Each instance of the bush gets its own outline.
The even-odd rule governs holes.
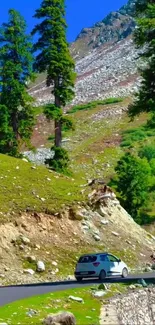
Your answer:
[[[54,152],[54,157],[49,159],[46,159],[45,163],[49,165],[50,169],[51,169],[57,172],[61,173],[68,174],[68,170],[69,158],[67,151],[63,148],[54,146],[50,149]]]
[[[124,132],[123,133],[123,137],[121,145],[121,147],[126,147],[130,148],[133,144],[133,142],[141,141],[142,140],[146,138],[147,136],[147,134],[144,128],[142,127],[140,128],[128,130]]]
[[[115,169],[116,171],[116,178],[114,179],[112,184],[114,185],[117,191],[120,195],[122,205],[135,220],[139,219],[139,214],[140,210],[148,200],[149,187],[151,186],[151,169],[146,159],[141,159],[130,154],[131,153],[127,153],[119,160]]]
[[[144,157],[149,161],[151,161],[151,159],[155,158],[155,146],[151,145],[150,145],[143,147],[139,152],[139,157],[144,158]]]

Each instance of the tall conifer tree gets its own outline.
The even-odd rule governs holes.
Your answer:
[[[73,87],[74,89],[75,74],[74,69],[75,67],[74,62],[70,54],[68,44],[66,40],[66,29],[67,27],[65,17],[65,0],[43,0],[40,7],[36,12],[34,17],[41,20],[40,24],[37,24],[32,32],[33,35],[37,33],[39,36],[38,40],[34,46],[34,50],[38,53],[36,57],[35,69],[39,72],[47,72],[47,76],[46,83],[47,87],[52,86],[52,92],[54,96],[54,104],[50,104],[45,107],[45,113],[48,118],[55,120],[55,147],[61,147],[62,141],[62,128],[63,122],[66,123],[66,117],[64,120],[63,113],[63,107],[73,98],[74,94]]]
[[[8,23],[4,23],[0,29],[0,106],[0,152],[7,153],[16,156],[19,154],[21,143],[29,141],[33,129],[34,121],[31,96],[27,92],[27,82],[32,79],[33,75],[32,71],[33,67],[32,44],[29,36],[26,35],[26,24],[24,18],[15,10],[11,9],[9,12],[9,19]]]

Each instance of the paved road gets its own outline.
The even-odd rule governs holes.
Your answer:
[[[61,291],[74,288],[80,288],[97,284],[101,283],[102,282],[98,280],[86,280],[80,283],[76,281],[51,282],[49,283],[29,284],[13,286],[0,287],[0,306],[2,306],[8,303],[21,299],[33,296],[51,292]],[[102,283],[123,283],[133,281],[133,282],[139,279],[146,279],[155,280],[155,272],[153,273],[145,273],[137,275],[131,275],[124,279],[123,279],[119,277],[115,278],[111,278],[105,279]]]

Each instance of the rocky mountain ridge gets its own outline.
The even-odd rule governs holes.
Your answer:
[[[138,70],[139,63],[138,58],[138,51],[135,47],[132,39],[132,35],[135,28],[134,11],[135,1],[129,0],[127,4],[123,6],[118,12],[112,12],[100,22],[96,23],[92,28],[84,28],[78,36],[75,42],[71,44],[70,50],[76,62],[76,66],[77,78],[75,88],[75,98],[71,104],[75,104],[90,101],[96,99],[103,99],[108,97],[131,96],[136,91],[140,81]],[[51,88],[46,88],[45,74],[30,89],[30,93],[36,100],[36,105],[44,104],[53,100],[51,93]]]
[[[135,5],[135,1],[129,0],[127,4],[122,7],[118,11],[109,13],[103,20],[96,23],[93,27],[87,28],[83,28],[79,35],[77,36],[76,41],[72,43],[71,48],[72,55],[76,58],[80,58],[84,56],[91,50],[99,47],[107,43],[113,44],[127,38],[129,36],[133,33],[136,24],[134,18],[133,19]]]

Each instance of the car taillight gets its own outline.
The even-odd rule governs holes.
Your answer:
[[[100,264],[100,262],[97,262],[93,263],[93,266],[98,267]]]

